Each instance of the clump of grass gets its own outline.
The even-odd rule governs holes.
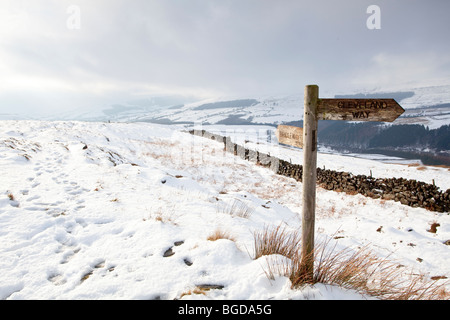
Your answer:
[[[154,219],[156,221],[163,223],[169,223],[175,225],[177,225],[176,218],[174,215],[173,209],[169,208],[164,208],[160,207],[158,208],[149,214],[148,218],[143,218],[143,221],[146,221],[150,219]]]
[[[254,260],[265,255],[278,254],[282,255],[289,258],[292,257],[299,252],[300,247],[301,237],[297,233],[289,232],[284,228],[278,225],[278,227],[271,229],[269,227],[265,227],[264,231],[258,232],[259,231],[254,232],[254,237],[255,253]]]
[[[184,297],[184,296],[191,295],[200,295],[198,294],[206,295],[206,291],[197,287],[195,288],[182,293],[179,298],[180,299]]]
[[[231,205],[227,204],[220,204],[216,207],[218,212],[228,214],[234,217],[239,217],[248,219],[253,213],[255,209],[249,206],[241,200],[235,199]]]
[[[207,240],[211,241],[215,241],[221,239],[227,239],[233,241],[235,241],[235,238],[228,232],[224,231],[220,229],[216,229],[213,233],[208,236]]]
[[[298,232],[290,232],[280,226],[272,229],[267,228],[263,231],[254,233],[255,245],[255,259],[264,255],[279,254],[288,258],[281,263],[268,260],[268,269],[266,273],[270,279],[276,274],[289,277],[293,288],[300,288],[305,285],[319,283],[339,286],[346,289],[354,290],[362,294],[385,300],[424,300],[449,299],[450,295],[445,289],[446,283],[438,282],[421,275],[411,273],[407,274],[398,264],[386,258],[380,258],[367,247],[360,248],[356,250],[348,249],[336,250],[336,246],[330,248],[329,241],[316,246],[314,253],[314,269],[312,278],[305,275],[304,266],[302,262],[300,237]]]

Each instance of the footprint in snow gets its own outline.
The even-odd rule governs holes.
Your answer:
[[[169,257],[174,255],[175,253],[173,250],[173,246],[169,248],[164,252],[163,257]],[[192,266],[193,264],[193,263],[190,258],[185,257],[183,260],[184,263],[188,266]],[[174,241],[174,246],[180,246],[185,242],[183,241],[176,241],[175,243]]]
[[[48,277],[48,280],[54,284],[56,286],[62,285],[66,283],[66,281],[62,275],[60,274],[53,274]]]
[[[70,260],[74,258],[74,256],[81,250],[78,248],[74,250],[71,250],[63,254],[63,258],[60,263],[61,264],[67,264]]]
[[[93,275],[96,269],[100,269],[105,267],[105,260],[101,260],[101,261],[95,264],[93,268],[89,269],[89,271],[82,276],[80,280],[80,284],[87,280],[87,279]],[[110,271],[114,270],[114,267],[112,267],[107,270]]]
[[[169,248],[164,252],[163,257],[169,257],[175,254],[176,253],[172,251],[173,246]],[[174,244],[175,246],[179,246],[183,244],[185,242],[183,241],[175,241]]]

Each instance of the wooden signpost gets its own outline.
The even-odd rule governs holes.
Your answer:
[[[319,89],[317,85],[306,85],[304,93],[304,125],[303,129],[289,126],[278,126],[277,137],[279,142],[303,148],[303,170],[302,183],[303,187],[302,200],[303,204],[302,213],[302,272],[306,279],[312,279],[313,275],[314,257],[314,236],[315,214],[316,191],[317,139],[318,120],[370,121],[387,122],[391,122],[398,118],[405,110],[393,99],[319,99],[318,94]],[[300,140],[300,132],[303,131],[303,136]]]

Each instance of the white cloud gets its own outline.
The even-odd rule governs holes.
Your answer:
[[[422,52],[417,53],[397,54],[383,52],[375,55],[371,58],[366,66],[362,67],[354,72],[349,80],[350,87],[360,88],[365,89],[392,90],[424,86],[450,84],[450,54],[444,55],[431,52],[426,53]]]
[[[36,108],[37,112],[53,106],[64,107],[63,96],[67,95],[67,105],[103,106],[113,100],[118,104],[134,96],[178,93],[203,96],[220,95],[252,95],[302,92],[305,84],[316,83],[327,90],[387,86],[438,79],[448,77],[449,63],[445,55],[449,50],[449,44],[427,36],[426,32],[443,35],[447,30],[439,29],[449,25],[448,19],[433,24],[428,22],[438,19],[431,13],[444,11],[439,7],[422,19],[416,19],[408,32],[404,24],[410,21],[410,12],[415,12],[418,17],[426,4],[410,3],[405,7],[388,7],[389,2],[380,1],[383,29],[374,32],[366,28],[368,1],[347,1],[341,4],[331,0],[315,1],[283,0],[282,3],[269,0],[191,0],[187,1],[139,0],[2,0],[0,11],[0,108],[4,107],[2,97],[38,92],[42,102]],[[72,5],[80,6],[80,29],[67,29],[67,8]],[[30,94],[27,105],[32,106],[36,99]],[[17,110],[24,104],[24,98],[17,100]],[[73,97],[78,95],[83,97],[75,103]],[[53,101],[54,95],[62,98]]]

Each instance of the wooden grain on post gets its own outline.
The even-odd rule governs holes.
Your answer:
[[[398,118],[405,110],[393,99],[319,99],[318,104],[318,120],[333,120],[356,121],[366,121],[391,122]]]
[[[286,125],[278,125],[277,129],[275,133],[279,143],[280,143],[300,148],[303,148],[303,128],[299,127],[292,126]]]
[[[302,182],[303,186],[302,201],[303,205],[302,212],[302,271],[307,279],[312,279],[313,274],[314,250],[315,207],[316,197],[316,183],[317,145],[317,133],[318,123],[317,112],[318,92],[319,90],[317,85],[309,85],[305,87],[304,102],[303,152],[303,169]]]

